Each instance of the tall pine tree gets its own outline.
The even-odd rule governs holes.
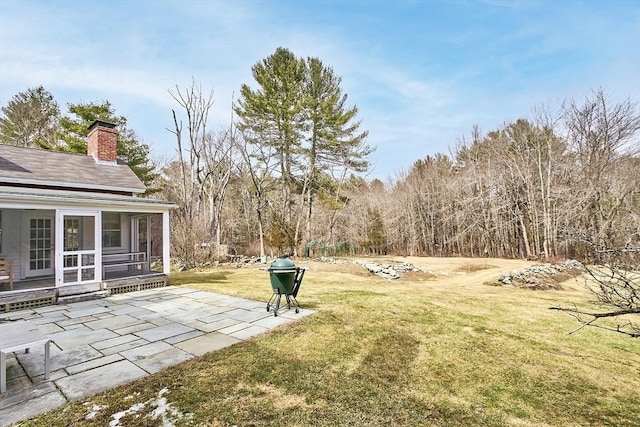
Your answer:
[[[298,162],[297,156],[300,152],[304,125],[303,110],[305,106],[303,92],[305,77],[305,63],[285,48],[278,48],[273,54],[252,67],[253,76],[260,87],[254,90],[247,85],[242,85],[238,102],[234,109],[240,120],[238,128],[251,144],[264,144],[274,148],[275,154],[278,158],[282,183],[283,199],[282,213],[285,227],[291,226],[292,216],[292,193],[294,182],[294,170]]]
[[[145,185],[149,188],[156,177],[156,166],[149,158],[149,146],[139,141],[138,137],[135,132],[127,127],[127,118],[116,114],[115,110],[109,101],[98,103],[93,102],[85,103],[68,104],[69,116],[65,116],[60,119],[61,136],[63,144],[60,148],[64,151],[86,154],[87,150],[86,140],[88,132],[88,128],[95,120],[99,120],[115,124],[118,131],[117,151],[118,157],[124,160]]]
[[[60,109],[53,97],[42,85],[36,88],[30,88],[13,96],[6,106],[1,107],[0,122],[0,143],[26,147],[51,149],[57,145],[57,128],[60,115]]]
[[[360,131],[361,122],[356,120],[358,110],[356,106],[346,107],[347,95],[342,93],[340,77],[335,74],[333,68],[325,65],[319,58],[307,58],[307,73],[304,89],[308,144],[304,151],[307,164],[306,191],[307,214],[306,219],[306,240],[311,241],[311,225],[315,193],[322,191],[320,175],[337,170],[359,172],[365,172],[369,165],[366,157],[374,150],[365,144],[368,131]]]
[[[278,157],[283,191],[283,209],[280,223],[294,227],[292,246],[297,245],[301,215],[293,225],[292,198],[295,183],[298,194],[302,194],[306,207],[307,239],[311,238],[311,221],[315,194],[320,190],[319,177],[329,175],[340,170],[345,177],[347,171],[364,172],[368,167],[367,157],[373,150],[365,144],[367,132],[359,130],[361,123],[356,118],[358,108],[347,106],[347,95],[342,93],[341,78],[336,75],[331,67],[325,66],[319,58],[301,59],[287,49],[278,48],[275,53],[252,67],[254,78],[260,87],[254,90],[247,85],[242,86],[239,100],[234,108],[240,120],[238,127],[250,143],[274,148]]]

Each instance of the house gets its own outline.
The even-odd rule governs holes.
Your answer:
[[[168,202],[138,197],[147,189],[130,168],[116,157],[117,133],[113,124],[97,121],[89,127],[88,156],[0,144],[0,257],[11,261],[14,282],[13,291],[5,284],[0,283],[0,312],[35,307],[64,300],[102,296],[132,290],[166,285],[169,271],[169,211],[174,205]]]

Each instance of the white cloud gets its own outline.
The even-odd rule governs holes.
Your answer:
[[[357,103],[364,128],[370,130],[369,144],[378,146],[376,176],[383,177],[430,153],[444,152],[476,124],[489,131],[509,120],[528,115],[532,107],[547,100],[580,95],[600,86],[623,96],[640,97],[638,14],[627,20],[629,6],[620,3],[560,2],[552,3],[491,1],[442,3],[437,9],[430,3],[349,4],[329,5],[321,2],[237,1],[124,1],[116,3],[90,2],[79,8],[77,2],[24,2],[0,0],[0,105],[17,92],[42,84],[62,103],[108,98],[144,139],[170,154],[172,141],[165,128],[171,125],[171,108],[176,106],[166,90],[190,85],[192,77],[214,90],[213,127],[229,124],[232,93],[237,97],[241,83],[254,84],[250,68],[282,45],[300,56],[318,56],[342,78],[342,87],[352,105]],[[401,15],[404,21],[389,21]]]
[[[0,71],[7,80],[33,82],[28,84],[41,84],[47,87],[56,87],[62,89],[71,89],[88,93],[120,93],[145,98],[155,103],[166,105],[170,105],[166,91],[174,82],[169,78],[138,69],[114,67],[104,67],[87,64],[73,65],[59,61],[48,62],[41,60],[16,59],[3,61]]]

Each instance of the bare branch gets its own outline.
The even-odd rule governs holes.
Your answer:
[[[640,309],[633,310],[598,313],[589,312],[575,309],[560,307],[550,307],[551,310],[556,310],[566,312],[573,316],[580,324],[579,327],[569,332],[568,334],[572,334],[588,326],[595,327],[606,330],[623,334],[633,338],[640,338],[640,327],[628,320],[623,324],[620,324],[615,327],[606,326],[595,323],[598,319],[608,317],[615,317],[627,314],[640,314]],[[591,318],[587,320],[580,315],[590,316]]]
[[[630,337],[636,338],[640,337],[640,322],[625,317],[622,323],[614,327],[596,323],[599,319],[614,318],[621,316],[640,316],[640,260],[638,248],[629,246],[622,248],[612,248],[600,247],[592,243],[586,242],[593,248],[593,252],[598,259],[599,264],[592,266],[585,266],[588,275],[585,280],[585,287],[596,299],[594,305],[603,307],[603,311],[592,311],[578,308],[552,307],[550,309],[566,312],[577,319],[581,326],[570,333],[581,329],[586,326],[591,326],[624,334]]]

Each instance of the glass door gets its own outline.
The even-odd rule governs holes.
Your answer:
[[[25,257],[27,261],[26,265],[25,276],[30,277],[52,275],[54,271],[53,256],[54,228],[53,212],[28,212],[25,216],[26,245],[23,246],[27,252]]]

